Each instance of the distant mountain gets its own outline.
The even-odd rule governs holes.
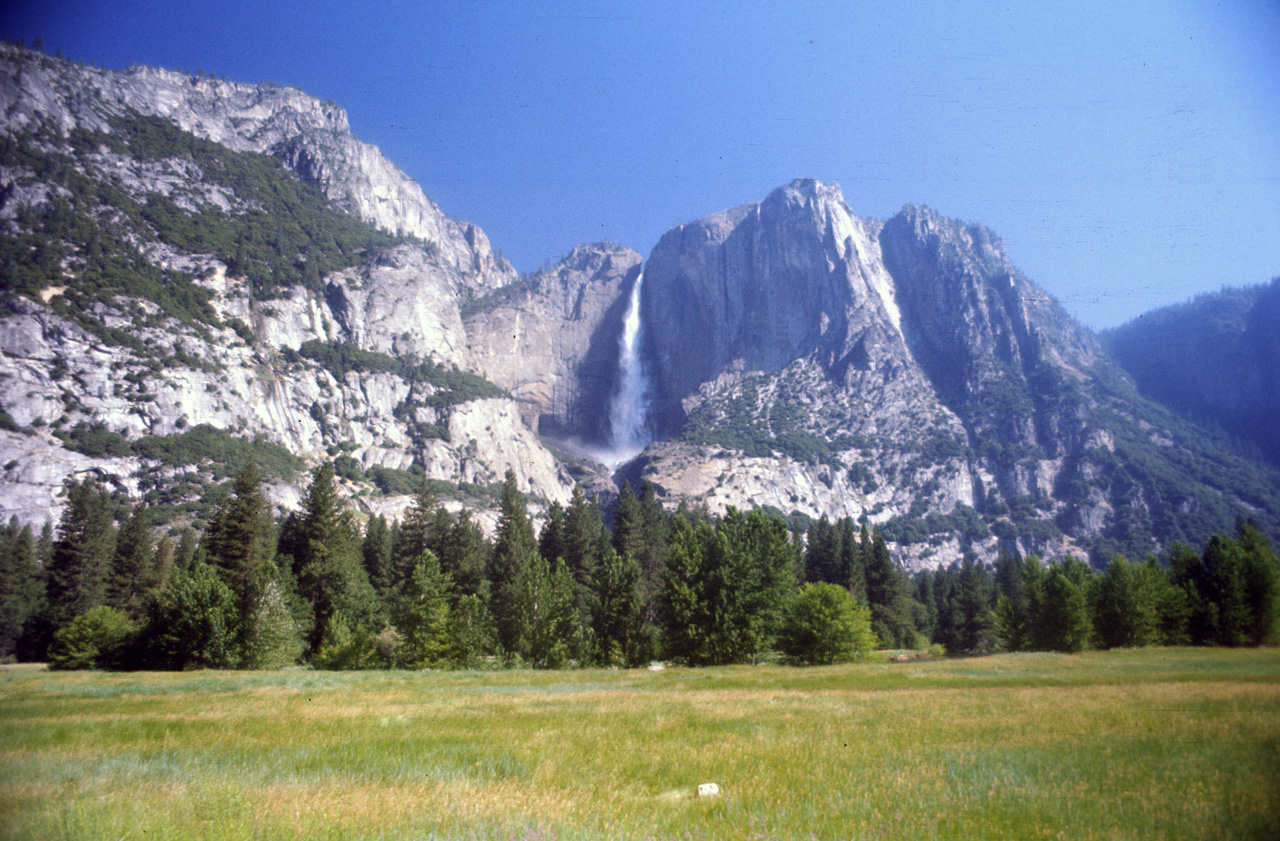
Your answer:
[[[338,456],[355,505],[394,514],[425,477],[437,480],[441,496],[484,507],[492,503],[491,487],[511,468],[535,499],[567,501],[573,479],[522,420],[511,380],[499,385],[477,374],[461,312],[464,305],[518,285],[521,280],[474,225],[450,219],[378,150],[351,136],[343,109],[283,86],[242,84],[148,68],[108,72],[0,45],[0,262],[5,280],[0,296],[0,452],[0,514],[38,523],[58,514],[63,479],[94,473],[117,489],[185,518],[204,509],[232,459],[253,456],[269,469],[277,502],[295,504],[305,465]]]
[[[1221,290],[1217,293],[1202,295],[1189,302],[1148,312],[1120,327],[1102,334],[1103,341],[1143,394],[1192,419],[1221,429],[1241,442],[1256,447],[1274,464],[1280,465],[1280,351],[1280,277],[1265,285]]]
[[[955,558],[965,551],[1086,552],[1100,563],[1117,550],[1138,556],[1178,539],[1197,542],[1242,516],[1255,517],[1274,535],[1278,523],[1277,474],[1209,440],[1198,428],[1142,397],[1093,336],[1012,265],[994,233],[911,205],[885,223],[856,218],[834,186],[799,180],[754,203],[675,228],[662,238],[645,266],[644,309],[653,379],[655,428],[660,440],[648,449],[642,475],[676,498],[696,498],[713,507],[762,505],[803,516],[870,518],[897,542],[902,557],[916,565]]]
[[[286,87],[242,84],[148,68],[106,72],[4,45],[0,51],[0,515],[38,524],[58,516],[64,479],[95,475],[121,494],[149,502],[161,522],[199,519],[224,491],[227,473],[252,457],[267,474],[275,503],[296,507],[305,469],[331,458],[352,507],[396,516],[425,478],[451,506],[466,506],[492,528],[498,482],[511,469],[537,508],[567,500],[576,482],[607,503],[618,477],[651,481],[665,506],[764,507],[802,525],[817,517],[863,519],[882,528],[901,562],[920,567],[1000,551],[1140,555],[1180,539],[1198,543],[1245,515],[1280,537],[1280,472],[1247,459],[1141,394],[1100,343],[1012,265],[994,233],[912,205],[885,222],[858,218],[835,186],[796,180],[757,202],[671,229],[648,257],[610,242],[582,246],[539,273],[522,277],[492,251],[483,231],[449,217],[375,148],[352,137],[342,108]],[[604,463],[629,456],[649,444],[613,478]]]

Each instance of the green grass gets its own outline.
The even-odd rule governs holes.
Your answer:
[[[771,666],[662,671],[490,672],[71,674],[17,666],[0,672],[0,836],[21,838],[385,838],[536,839],[901,838],[1280,838],[1280,650],[1149,649],[1077,655],[1031,654],[798,669]],[[724,796],[700,800],[691,795],[698,783],[718,782]]]

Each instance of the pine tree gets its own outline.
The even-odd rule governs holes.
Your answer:
[[[251,462],[236,475],[231,495],[212,515],[202,543],[206,561],[216,569],[237,598],[243,618],[252,611],[262,589],[270,578],[276,551],[274,529],[269,507],[261,488],[261,479],[256,465]]]
[[[521,605],[526,571],[535,558],[539,557],[523,494],[519,490],[514,472],[508,469],[503,486],[493,564],[493,611],[500,645],[509,653],[518,653],[524,645],[522,641],[527,639]]]
[[[646,623],[654,627],[670,625],[670,621],[662,615],[663,607],[662,595],[666,582],[668,561],[671,551],[672,524],[659,503],[652,483],[645,481],[642,485],[640,499],[636,498],[629,485],[623,485],[614,517],[613,546],[619,555],[631,557],[639,563],[642,572]],[[705,517],[705,511],[696,517],[681,505],[686,517],[691,520]]]
[[[612,542],[614,550],[620,555],[638,559],[649,552],[646,543],[642,509],[629,483],[624,483],[619,492],[619,497],[615,507],[612,531]]]
[[[492,548],[479,526],[464,508],[453,523],[440,554],[441,567],[453,580],[458,593],[463,596],[478,595],[484,587],[488,587],[489,569],[491,565]]]
[[[131,509],[119,530],[107,591],[107,605],[122,611],[132,619],[139,617],[145,605],[145,597],[150,586],[156,577],[153,567],[156,560],[154,541],[149,520],[149,512],[141,502]]]
[[[439,502],[430,488],[428,481],[425,477],[412,505],[400,524],[398,537],[393,546],[394,579],[392,585],[397,586],[411,575],[419,557],[425,552],[431,550],[431,529]]]
[[[1088,648],[1092,635],[1087,595],[1073,579],[1066,564],[1055,562],[1050,565],[1042,581],[1029,594],[1032,600],[1032,610],[1035,620],[1031,633],[1033,647],[1039,650],[1074,652]]]
[[[1240,520],[1236,528],[1236,540],[1243,554],[1243,575],[1246,608],[1250,619],[1246,635],[1250,645],[1261,645],[1275,640],[1277,632],[1277,621],[1280,616],[1280,561],[1267,539],[1253,523]]]
[[[116,536],[109,497],[89,478],[80,483],[67,481],[67,502],[58,529],[58,536],[53,546],[51,562],[46,574],[49,622],[55,629],[69,622],[74,616],[105,603],[107,581],[113,556]]]
[[[383,515],[376,515],[368,521],[361,547],[364,568],[372,586],[384,602],[389,602],[394,584],[394,569],[392,561],[392,534]]]
[[[807,544],[804,559],[804,580],[808,582],[821,582],[847,584],[848,576],[841,563],[841,546],[836,528],[824,516],[811,525],[807,534]]]
[[[958,615],[957,640],[960,649],[964,651],[977,651],[985,646],[992,622],[988,577],[983,566],[975,561],[971,554],[965,553],[959,573],[955,596]]]
[[[898,648],[914,647],[916,630],[913,625],[909,591],[909,583],[903,570],[892,560],[882,535],[877,530],[872,539],[871,552],[863,554],[866,567],[867,595],[872,617],[872,629],[881,644]]]
[[[601,513],[595,502],[587,500],[580,487],[575,485],[571,497],[570,505],[565,513],[563,531],[565,547],[563,556],[579,587],[585,592],[590,592],[598,566],[607,551],[611,548],[610,537],[604,525]],[[544,553],[550,560],[552,556]]]
[[[913,606],[913,618],[916,627],[924,638],[932,641],[936,641],[938,618],[935,593],[935,585],[936,573],[927,569],[920,572],[913,580],[914,591]]]
[[[565,528],[565,512],[563,506],[554,501],[548,506],[546,518],[538,538],[538,552],[542,557],[554,560],[566,558]]]
[[[455,649],[456,636],[451,614],[452,580],[441,570],[437,557],[427,550],[419,558],[410,576],[402,585],[397,611],[393,618],[395,627],[403,636],[403,643],[397,652],[396,664],[409,669],[436,668],[450,665],[458,659],[458,653]]]
[[[316,469],[305,499],[305,510],[297,526],[297,533],[290,540],[299,593],[310,606],[315,623],[311,631],[310,640],[313,650],[320,642],[323,631],[332,616],[340,613],[358,629],[366,629],[377,622],[378,605],[376,595],[365,573],[360,552],[360,535],[349,514],[341,509],[336,491],[332,464],[326,461]]]
[[[842,578],[833,583],[842,583],[849,588],[852,594],[865,603],[867,594],[865,564],[861,546],[868,545],[865,525],[863,526],[860,546],[858,537],[855,533],[853,519],[846,517],[836,523],[837,542],[839,546],[840,556],[839,568]]]
[[[19,527],[15,516],[3,531],[0,541],[0,658],[10,657],[18,652],[19,644],[31,620],[43,606],[43,586],[37,561],[36,546],[30,526]]]

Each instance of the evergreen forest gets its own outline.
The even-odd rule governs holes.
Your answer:
[[[686,506],[667,513],[647,482],[638,494],[624,485],[609,527],[600,508],[577,488],[567,506],[552,502],[537,532],[514,474],[505,476],[496,535],[490,540],[465,508],[451,514],[423,482],[406,517],[390,523],[378,515],[361,524],[340,500],[331,461],[314,469],[301,509],[273,517],[256,463],[249,462],[202,526],[161,533],[147,505],[114,497],[90,480],[68,482],[62,521],[36,532],[13,521],[0,529],[0,659],[48,662],[55,669],[271,669],[304,664],[317,669],[640,666],[659,659],[697,666],[776,661],[806,665],[850,661],[877,649],[963,653],[1182,645],[1251,646],[1274,643],[1280,606],[1280,560],[1257,527],[1241,519],[1232,535],[1213,535],[1199,551],[1183,543],[1135,562],[1116,554],[1101,571],[1078,559],[1001,556],[992,566],[973,559],[911,576],[893,560],[879,530],[848,520],[818,520],[801,532],[763,509],[714,517]]]

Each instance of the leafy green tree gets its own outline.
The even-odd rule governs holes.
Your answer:
[[[1138,647],[1154,644],[1160,640],[1160,626],[1158,581],[1153,577],[1149,567],[1132,565],[1123,555],[1115,555],[1099,579],[1096,591],[1093,624],[1098,645],[1103,648]]]
[[[458,665],[462,667],[475,667],[486,657],[497,652],[498,648],[495,625],[487,601],[487,581],[480,593],[464,594],[459,597],[453,609],[453,625],[454,635],[453,648]]]
[[[714,526],[704,521],[693,525],[678,515],[673,533],[666,599],[668,610],[668,648],[673,656],[699,666],[754,661],[772,645],[796,581],[795,554],[789,540],[785,522],[757,510],[745,515],[730,507],[722,521]]]
[[[1169,571],[1164,568],[1154,554],[1150,554],[1138,570],[1154,593],[1157,615],[1157,643],[1165,645],[1184,645],[1188,642],[1187,628],[1190,612],[1186,591],[1174,585],[1170,577]]]
[[[97,606],[76,617],[54,634],[49,650],[49,667],[56,670],[75,670],[119,667],[124,659],[124,655],[137,632],[137,627],[125,612],[108,606]]]
[[[857,602],[845,587],[823,582],[811,582],[804,585],[793,600],[779,636],[780,650],[793,662],[808,664],[829,664],[854,660],[859,656],[875,649],[877,642],[871,629],[869,608]]]
[[[664,640],[668,656],[694,664],[712,663],[711,637],[713,617],[711,605],[704,592],[709,568],[719,561],[714,556],[722,551],[712,525],[705,521],[692,522],[679,512],[673,520],[671,551],[669,557],[664,595],[665,611],[668,621]]]
[[[239,660],[236,645],[240,612],[236,597],[211,567],[197,560],[189,571],[175,570],[166,589],[155,593],[148,604],[144,649],[144,665],[148,668],[174,670],[232,667]]]
[[[340,611],[329,617],[319,644],[311,659],[312,665],[318,669],[334,671],[369,669],[381,664],[373,634],[360,624],[351,624]]]
[[[298,625],[294,619],[286,601],[284,590],[277,579],[269,579],[260,589],[244,622],[242,664],[244,668],[267,670],[279,669],[296,664],[304,647]]]
[[[1009,596],[1001,594],[997,599],[997,603],[993,616],[993,628],[998,643],[1007,651],[1023,651],[1029,646],[1029,638],[1025,615]]]
[[[520,632],[516,638],[514,651],[536,668],[560,668],[567,664],[574,651],[580,628],[575,581],[572,574],[562,560],[557,560],[554,565],[535,553],[529,563],[522,571],[518,580],[517,622]]]
[[[594,603],[593,627],[603,663],[615,666],[639,666],[654,657],[656,640],[652,627],[646,624],[644,613],[645,607],[642,570],[636,559],[619,555],[611,547],[601,562],[595,579],[596,595]]]
[[[1249,644],[1252,621],[1249,610],[1246,588],[1244,554],[1236,541],[1223,535],[1213,535],[1206,544],[1203,554],[1203,564],[1208,574],[1207,596],[1216,609],[1216,627],[1213,641],[1220,645],[1237,646]]]
[[[396,655],[396,665],[412,669],[448,667],[459,658],[455,646],[456,636],[451,614],[452,582],[448,575],[442,572],[437,557],[429,551],[425,551],[419,558],[409,579],[403,583],[394,622],[395,627],[403,636],[404,640]]]

